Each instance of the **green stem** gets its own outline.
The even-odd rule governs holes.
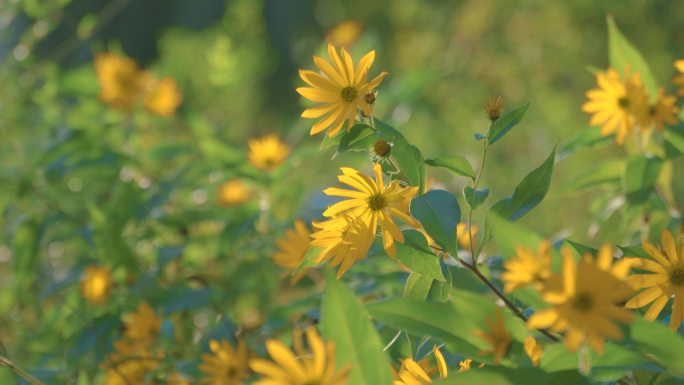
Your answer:
[[[43,383],[34,377],[17,366],[10,360],[6,357],[0,355],[0,366],[4,366],[9,368],[13,372],[22,377],[32,384],[37,385],[44,385]]]
[[[483,146],[483,152],[479,169],[475,179],[472,184],[473,194],[475,194],[479,185],[483,171],[484,170],[488,147],[489,143],[488,139],[484,139]],[[473,238],[471,228],[472,221],[472,217],[474,209],[471,207],[468,214],[467,227],[469,242],[470,251],[473,263],[476,267],[478,261],[479,253],[476,256],[475,252]]]

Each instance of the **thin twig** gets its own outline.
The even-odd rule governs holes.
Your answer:
[[[43,383],[13,363],[9,358],[0,355],[0,365],[8,367],[11,370],[18,375],[22,377],[28,381],[32,384],[37,385],[44,385]]]

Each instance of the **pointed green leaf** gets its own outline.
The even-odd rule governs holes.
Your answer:
[[[489,133],[489,143],[492,144],[496,142],[506,134],[515,126],[521,122],[525,115],[531,103],[526,103],[526,104],[519,106],[502,116],[492,124]]]
[[[660,171],[663,165],[662,159],[655,157],[646,157],[639,155],[633,155],[628,158],[625,170],[624,188],[627,201],[631,204],[640,204],[646,202],[654,191]]]
[[[489,189],[481,189],[475,190],[469,186],[464,187],[464,193],[465,199],[471,209],[475,210],[479,206],[485,201],[489,194]]]
[[[456,229],[457,225],[460,221],[461,212],[456,198],[449,192],[442,190],[432,190],[423,195],[415,198],[411,201],[410,211],[412,216],[420,221],[426,231],[442,248],[446,250],[453,256],[457,257]]]
[[[338,369],[347,365],[352,367],[349,377],[349,384],[368,385],[391,384],[392,378],[389,359],[383,351],[383,345],[370,318],[368,313],[355,296],[343,283],[337,280],[332,272],[326,271],[326,285],[323,298],[321,319],[320,326],[323,336],[328,340],[334,341],[336,345],[337,361]]]
[[[658,85],[647,63],[639,52],[624,36],[618,28],[612,16],[608,16],[607,20],[609,37],[609,50],[610,66],[622,74],[628,66],[631,73],[639,73],[647,93],[653,98],[657,95]]]
[[[461,156],[455,155],[456,156],[441,157],[433,159],[429,159],[425,161],[426,164],[433,167],[439,167],[444,168],[456,175],[468,177],[475,180],[475,172],[469,162],[465,158]]]

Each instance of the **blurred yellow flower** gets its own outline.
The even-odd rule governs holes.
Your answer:
[[[470,370],[471,362],[472,364],[472,359],[466,359],[459,362],[459,368],[458,373],[461,373],[466,372]]]
[[[516,289],[528,286],[532,286],[538,290],[542,290],[544,286],[551,278],[553,274],[551,270],[551,245],[549,241],[545,240],[540,243],[536,255],[531,249],[520,246],[516,247],[516,257],[505,262],[504,267],[506,271],[502,273],[501,278],[505,284],[504,288],[506,292],[510,292]]]
[[[114,352],[108,355],[104,366],[106,370],[106,385],[144,385],[146,374],[157,369],[162,358],[161,354],[153,354],[149,347],[141,345],[133,341],[127,340],[114,341]]]
[[[496,306],[495,320],[485,319],[485,323],[489,326],[489,331],[476,330],[475,334],[488,343],[492,348],[478,352],[482,355],[491,354],[494,356],[494,364],[498,365],[501,360],[507,352],[510,346],[512,339],[511,333],[506,330],[502,309]]]
[[[133,108],[142,89],[143,85],[143,74],[135,60],[112,53],[104,52],[95,55],[94,64],[100,88],[100,99],[104,102],[118,108],[129,110]]]
[[[265,171],[270,171],[280,166],[287,157],[291,151],[290,146],[280,140],[276,134],[271,134],[263,137],[253,139],[248,142],[249,150],[248,158],[250,163],[256,167]]]
[[[655,103],[650,104],[644,119],[643,126],[646,130],[654,127],[660,131],[664,131],[664,124],[672,125],[677,123],[677,115],[680,109],[676,106],[677,98],[674,96],[665,95],[663,88],[660,88],[657,95]]]
[[[630,323],[633,318],[632,313],[617,306],[630,298],[633,291],[622,278],[629,269],[629,264],[623,261],[614,265],[610,246],[604,246],[596,259],[587,255],[577,263],[568,247],[562,249],[563,264],[562,287],[561,291],[549,290],[542,293],[545,301],[553,306],[552,307],[537,311],[528,321],[528,327],[540,329],[549,328],[555,332],[565,332],[565,344],[570,351],[576,351],[584,341],[599,353],[603,353],[606,336],[614,340],[622,340],[623,332],[615,323]]]
[[[678,85],[678,95],[683,96],[684,96],[684,60],[677,60],[674,64],[676,70],[677,70],[678,74],[674,77],[673,82],[677,87]]]
[[[94,304],[102,304],[106,302],[110,294],[112,286],[111,268],[104,266],[91,266],[84,269],[84,273],[81,282],[80,286],[82,297],[88,302]]]
[[[417,362],[410,358],[403,360],[399,371],[396,376],[397,378],[393,381],[393,385],[423,385],[432,383],[431,377],[434,372],[439,371],[440,379],[446,378],[448,374],[448,369],[444,358],[437,346],[433,347],[433,351],[437,364],[437,368],[431,367],[426,359]]]
[[[356,42],[361,36],[363,32],[363,25],[359,22],[355,20],[345,20],[336,25],[329,30],[327,34],[327,40],[334,46],[347,47]]]
[[[202,362],[199,366],[199,369],[204,375],[198,384],[215,385],[237,385],[241,384],[250,377],[248,365],[249,357],[249,353],[243,341],[239,341],[236,348],[226,341],[211,340],[209,344],[211,354],[206,353],[201,355]]]
[[[471,236],[473,241],[473,247],[475,244],[475,238],[479,230],[478,226],[474,224],[471,225],[470,230],[470,235],[468,231],[468,227],[466,223],[458,223],[456,230],[456,235],[458,243],[463,249],[470,250],[471,244]]]
[[[654,259],[636,258],[627,258],[635,268],[647,271],[647,274],[635,274],[628,277],[627,282],[636,290],[645,289],[628,301],[625,307],[633,309],[651,305],[643,317],[649,320],[655,320],[672,297],[673,301],[672,312],[669,325],[672,330],[678,330],[684,318],[684,237],[680,237],[678,245],[670,232],[666,229],[661,236],[660,248],[646,241],[642,243],[643,249]]]
[[[191,385],[191,381],[178,373],[172,373],[166,380],[165,385]]]
[[[616,143],[622,144],[627,134],[633,132],[638,123],[643,121],[648,107],[647,98],[638,73],[631,75],[627,72],[623,81],[615,70],[610,69],[606,72],[596,74],[598,87],[587,92],[588,101],[582,106],[583,111],[591,114],[590,126],[601,126],[601,132],[604,137],[616,131]]]
[[[145,107],[149,112],[166,117],[172,116],[182,101],[182,97],[174,79],[170,77],[165,77],[159,80],[150,78],[145,87],[145,91],[143,97],[143,102]]]
[[[357,261],[365,258],[374,238],[374,234],[363,220],[343,214],[335,218],[324,222],[314,222],[312,226],[316,229],[311,236],[312,237],[311,246],[323,248],[320,254],[316,257],[315,262],[320,264],[329,259],[331,267],[340,266],[336,276],[339,278]]]
[[[299,266],[310,247],[311,241],[310,231],[302,220],[296,220],[293,229],[288,229],[282,238],[275,241],[279,249],[273,254],[274,261],[277,265],[291,271]],[[306,270],[302,269],[292,280],[294,284],[303,276]]]
[[[403,234],[392,218],[398,217],[414,228],[420,228],[421,224],[409,215],[409,204],[418,191],[417,187],[402,187],[397,180],[391,182],[385,187],[382,171],[380,164],[373,164],[374,180],[354,169],[345,167],[341,168],[342,174],[337,177],[339,181],[353,188],[353,190],[349,190],[332,187],[322,190],[326,195],[337,196],[348,198],[331,206],[322,214],[326,217],[333,217],[333,222],[340,214],[345,213],[364,222],[366,227],[369,231],[368,238],[374,238],[377,226],[380,225],[384,249],[390,257],[394,258],[396,254],[394,243],[395,239],[399,244],[404,242]]]
[[[251,189],[240,179],[233,179],[225,182],[219,187],[218,194],[218,201],[220,205],[228,207],[242,204],[250,200],[252,193]]]
[[[536,368],[539,365],[543,352],[541,345],[537,341],[533,336],[528,336],[524,342],[523,346],[526,353]]]
[[[372,106],[366,101],[366,95],[378,87],[387,73],[383,72],[368,83],[367,78],[367,73],[375,58],[375,51],[371,51],[362,57],[355,70],[353,61],[348,52],[342,47],[340,55],[332,44],[328,44],[328,53],[334,65],[318,56],[314,56],[314,64],[319,68],[320,73],[308,70],[300,70],[299,74],[302,80],[311,87],[297,87],[296,91],[305,98],[323,105],[304,110],[301,116],[305,118],[323,118],[312,126],[309,135],[314,135],[329,128],[328,135],[333,137],[341,130],[345,122],[348,121],[348,130],[355,123],[359,109],[367,116],[371,115]]]
[[[304,348],[302,332],[296,329],[293,338],[294,351],[290,349],[280,341],[272,339],[267,340],[265,348],[273,361],[257,358],[250,360],[249,366],[256,373],[263,377],[252,384],[255,385],[346,385],[350,369],[348,367],[338,371],[336,369],[335,356],[335,342],[324,342],[314,328],[309,328],[306,332],[306,339],[308,343],[308,350]]]
[[[125,327],[124,334],[125,337],[140,344],[152,344],[157,338],[160,331],[162,320],[146,302],[142,302],[134,313],[125,314],[123,317]]]

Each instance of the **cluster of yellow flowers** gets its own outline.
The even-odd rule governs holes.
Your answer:
[[[175,80],[169,76],[158,80],[151,72],[140,69],[136,61],[131,58],[107,52],[97,54],[94,61],[95,69],[100,87],[100,100],[114,107],[129,111],[135,106],[139,99],[142,99],[144,107],[151,113],[167,117],[173,115],[182,101],[182,97],[179,91]]]
[[[550,307],[537,311],[528,321],[528,327],[536,329],[546,329],[565,334],[565,344],[570,351],[576,351],[584,342],[599,352],[603,352],[606,337],[615,340],[621,340],[624,334],[618,325],[632,322],[633,314],[628,310],[652,304],[645,314],[646,319],[653,320],[659,315],[670,298],[675,298],[669,325],[672,330],[678,330],[684,318],[684,238],[680,238],[678,246],[670,232],[665,230],[662,235],[660,248],[648,242],[643,241],[643,248],[653,259],[630,257],[614,259],[612,249],[608,244],[601,247],[596,256],[587,253],[577,261],[568,246],[561,249],[562,261],[562,275],[551,271],[551,245],[546,241],[541,244],[537,253],[519,246],[515,257],[505,263],[505,271],[501,277],[508,292],[524,287],[532,287],[540,291],[544,300]],[[648,274],[630,274],[631,268],[647,271]],[[536,354],[541,357],[541,348],[536,349],[539,353],[534,353],[531,346],[528,355]],[[635,295],[635,290],[647,289]]]
[[[82,297],[88,302],[92,304],[102,304],[106,302],[111,292],[112,286],[112,280],[111,269],[106,266],[88,266],[84,271],[80,286]]]
[[[676,106],[677,98],[666,94],[661,86],[653,102],[646,92],[641,77],[639,73],[631,73],[627,67],[623,77],[614,69],[609,69],[596,75],[598,87],[587,92],[588,101],[582,107],[583,111],[592,114],[590,122],[591,126],[601,126],[601,133],[605,136],[616,133],[616,140],[617,144],[623,144],[627,135],[650,130],[655,127],[659,131],[663,130],[665,124],[675,124],[677,120],[676,116],[680,109]],[[680,86],[679,94],[684,96],[684,60],[676,61],[675,65],[681,74],[674,79],[674,83]]]

